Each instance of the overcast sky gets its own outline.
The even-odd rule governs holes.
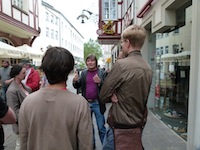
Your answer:
[[[81,19],[77,21],[77,17],[82,14],[82,10],[85,9],[90,11],[94,13],[94,14],[98,14],[98,1],[96,0],[72,0],[68,1],[58,0],[43,0],[53,6],[56,9],[64,14],[65,16],[76,28],[83,36],[86,43],[89,39],[90,38],[96,40],[97,38],[96,29],[97,31],[98,27],[97,23],[94,23],[94,21],[95,15],[91,15],[91,17],[89,20],[85,20],[85,23],[83,24],[81,23]],[[83,12],[89,17],[90,16],[87,12]]]

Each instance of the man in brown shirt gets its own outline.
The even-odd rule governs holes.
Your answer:
[[[100,99],[102,103],[111,102],[111,98],[114,92],[116,95],[116,99],[112,100],[113,104],[110,110],[109,115],[113,115],[113,124],[108,124],[112,127],[117,128],[124,128],[128,129],[137,127],[142,128],[145,123],[141,126],[139,125],[142,120],[146,120],[145,110],[151,84],[152,78],[152,71],[150,67],[147,62],[143,59],[140,51],[142,47],[145,40],[146,34],[145,29],[140,27],[136,25],[131,25],[124,30],[121,36],[121,42],[122,50],[126,57],[122,59],[117,60],[110,72],[106,78],[100,92]],[[105,150],[110,149],[114,149],[114,142],[113,132],[112,128],[109,128],[104,144],[103,149]],[[127,140],[124,144],[129,144],[126,142],[132,142]]]

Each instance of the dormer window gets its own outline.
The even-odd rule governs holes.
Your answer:
[[[115,0],[102,0],[102,19],[105,20],[117,20],[117,1]]]

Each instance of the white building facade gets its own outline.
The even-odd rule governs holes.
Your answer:
[[[35,41],[32,46],[35,47],[44,51],[50,46],[58,46],[63,47],[69,50],[74,56],[76,61],[83,61],[84,52],[84,38],[79,32],[70,22],[62,13],[52,6],[47,3],[43,1],[42,2],[40,8],[40,25],[41,31],[40,35]]]

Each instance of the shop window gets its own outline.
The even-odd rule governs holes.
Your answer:
[[[102,1],[103,5],[102,3],[103,8],[101,9],[103,9],[102,12],[103,12],[102,16],[103,20],[116,20],[117,18],[117,1],[115,0],[104,0]]]

